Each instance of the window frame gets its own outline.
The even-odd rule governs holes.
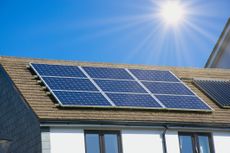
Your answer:
[[[120,131],[110,130],[84,130],[85,151],[87,153],[87,149],[86,136],[88,134],[98,134],[99,140],[99,145],[100,153],[105,153],[105,143],[104,139],[105,141],[104,136],[106,134],[115,134],[117,137],[118,153],[123,153],[122,146],[121,133]]]
[[[201,136],[207,136],[208,138],[210,153],[215,153],[213,138],[212,133],[206,132],[178,132],[179,141],[180,153],[182,153],[181,147],[180,136],[191,136],[192,141],[193,153],[200,153],[200,149],[199,145],[200,146],[198,137]]]

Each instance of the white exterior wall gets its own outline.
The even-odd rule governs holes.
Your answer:
[[[180,153],[179,142],[178,132],[176,131],[168,131],[166,134],[166,138],[167,152],[170,153]]]
[[[158,131],[150,130],[122,130],[122,141],[123,153],[163,153],[163,149],[161,135],[162,132]]]
[[[122,145],[123,153],[163,153],[162,134],[163,130],[158,130],[128,129],[123,129],[119,131],[121,131]],[[50,151],[46,150],[45,149],[45,153],[85,153],[84,129],[70,128],[50,128]],[[230,153],[230,132],[212,132],[214,145],[215,153]],[[180,153],[179,142],[178,131],[168,130],[166,134],[166,141],[167,149],[168,153]],[[195,132],[200,132],[196,130]]]
[[[81,129],[77,129],[55,128],[50,128],[50,153],[85,153],[84,135],[84,131]]]
[[[215,132],[213,133],[213,137],[214,145],[215,153],[230,153],[230,132]]]

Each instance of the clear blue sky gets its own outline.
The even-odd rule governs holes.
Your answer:
[[[186,18],[190,24],[184,24],[176,29],[171,27],[165,28],[159,18],[156,18],[156,14],[159,9],[158,2],[163,0],[0,0],[0,55],[11,56],[42,58],[87,61],[138,64],[155,65],[161,65],[199,67],[203,67],[225,25],[230,14],[230,0],[187,0],[181,1],[191,13]]]

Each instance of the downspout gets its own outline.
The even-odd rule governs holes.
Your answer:
[[[167,153],[167,147],[166,140],[166,136],[165,135],[168,129],[168,126],[166,125],[164,130],[162,134],[162,138],[163,148],[163,152],[166,153]]]

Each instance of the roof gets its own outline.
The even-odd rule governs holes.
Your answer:
[[[224,51],[228,44],[230,44],[230,18],[229,18],[217,42],[215,45],[215,46],[208,59],[205,65],[205,68],[210,68],[215,67],[215,66],[220,59],[223,54]]]
[[[192,83],[192,78],[204,78],[225,79],[230,80],[230,70],[218,69],[200,69],[188,68],[166,67],[135,65],[114,64],[104,63],[92,63],[84,62],[64,61],[52,60],[36,59],[32,59],[8,57],[0,57],[0,63],[6,71],[13,81],[25,100],[31,107],[41,121],[89,121],[87,120],[96,121],[128,121],[134,122],[143,121],[151,123],[158,123],[162,122],[175,123],[191,123],[214,124],[226,124],[230,126],[230,109],[225,109],[221,108],[213,101],[209,98]],[[128,68],[148,69],[165,70],[169,70],[176,74],[182,81],[186,84],[200,97],[210,106],[215,110],[211,113],[199,112],[168,111],[154,110],[118,109],[107,109],[85,108],[65,108],[57,107],[54,102],[53,99],[48,96],[41,86],[34,77],[31,72],[27,67],[30,62],[38,63],[55,64],[75,65],[86,66],[96,66]]]

